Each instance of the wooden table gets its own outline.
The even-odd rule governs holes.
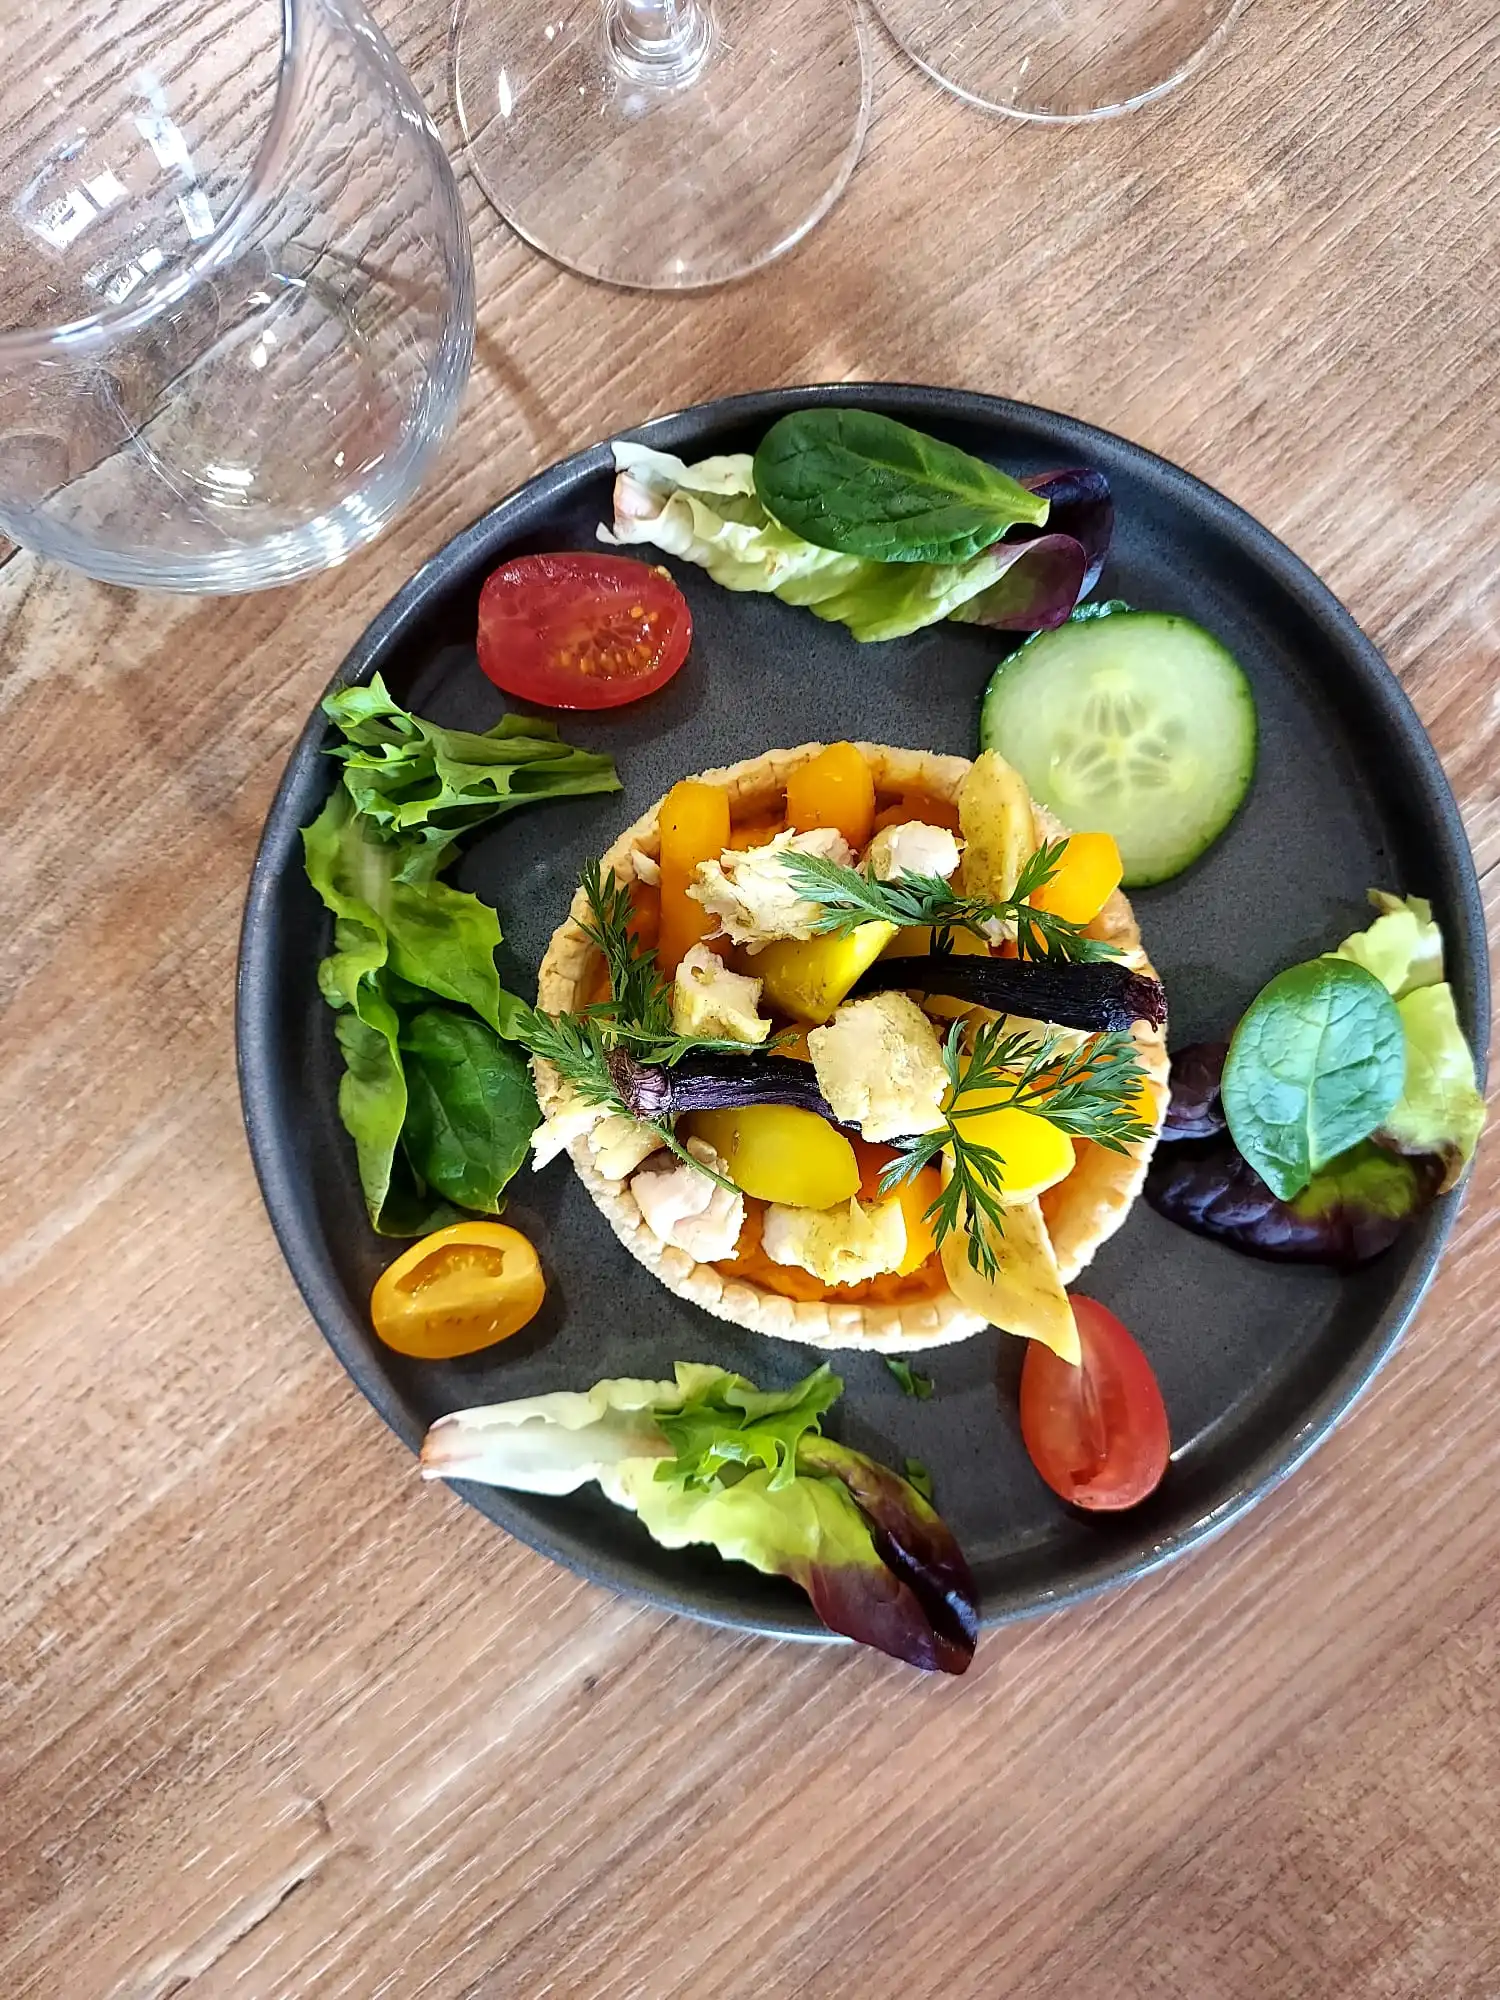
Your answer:
[[[612,1600],[507,1540],[444,1490],[425,1489],[315,1332],[271,1241],[242,1139],[232,1063],[231,988],[240,898],[259,825],[295,731],[344,648],[423,556],[536,467],[653,412],[754,385],[862,377],[948,381],[1076,412],[1176,458],[1247,506],[1316,566],[1391,657],[1446,760],[1493,900],[1499,898],[1500,368],[1495,126],[1500,40],[1488,0],[1257,0],[1212,69],[1176,102],[1094,129],[1025,129],[970,113],[881,49],[870,148],[845,201],[808,244],[754,283],[694,300],[615,295],[559,274],[511,239],[468,185],[482,299],[478,360],[459,432],[435,480],[384,541],[336,575],[248,600],[179,602],[96,587],[19,556],[0,573],[4,808],[0,1289],[4,1560],[0,1668],[0,1994],[542,2000],[726,1999],[1118,2000],[1491,2000],[1500,1990],[1499,1146],[1483,1155],[1442,1274],[1403,1349],[1334,1440],[1252,1518],[1165,1575],[1084,1608],[988,1636],[966,1681],[928,1683],[879,1658],[733,1637]],[[444,104],[445,10],[432,0],[381,9],[432,104]]]

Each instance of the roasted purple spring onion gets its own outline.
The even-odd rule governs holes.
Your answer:
[[[1115,962],[1074,964],[936,953],[924,956],[877,961],[855,984],[854,996],[895,989],[941,995],[1004,1014],[1013,1014],[1085,1032],[1126,1031],[1138,1020],[1160,1027],[1166,1022],[1166,996],[1158,980]]]
[[[749,1052],[743,1057],[717,1052],[689,1054],[670,1067],[641,1063],[618,1047],[606,1057],[610,1075],[622,1104],[636,1118],[658,1122],[694,1112],[762,1104],[798,1107],[837,1124],[810,1065],[787,1057]]]

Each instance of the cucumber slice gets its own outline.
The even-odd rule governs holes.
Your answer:
[[[985,692],[980,723],[981,748],[996,750],[1022,774],[1034,795],[1075,831],[1109,831],[1120,846],[1128,888],[1163,882],[1184,870],[1224,831],[1245,796],[1256,765],[1257,717],[1248,680],[1230,653],[1198,625],[1174,615],[1119,611],[1038,634],[996,669]]]

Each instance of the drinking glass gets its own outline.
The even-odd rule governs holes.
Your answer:
[[[535,248],[582,275],[629,287],[674,290],[716,285],[756,270],[798,242],[827,212],[845,186],[862,146],[871,97],[868,57],[858,0],[460,0],[454,47],[454,102],[474,173],[504,219]]]
[[[467,231],[450,167],[414,88],[358,0],[81,0],[65,8],[0,0],[7,74],[0,86],[0,532],[106,582],[189,591],[235,591],[290,581],[342,559],[377,533],[412,492],[453,421],[473,346],[473,277]]]
[[[1067,122],[1105,117],[1153,101],[1184,81],[1211,54],[1244,0],[874,0],[879,14],[900,46],[939,83],[978,107],[1045,122]]]

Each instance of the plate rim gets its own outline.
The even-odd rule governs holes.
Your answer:
[[[299,835],[286,810],[304,764],[328,733],[320,702],[338,688],[366,681],[452,578],[507,530],[511,518],[610,468],[610,445],[619,438],[667,449],[709,427],[725,428],[816,404],[856,404],[872,395],[899,406],[909,422],[926,416],[1026,429],[1039,423],[1083,458],[1095,438],[1186,494],[1197,517],[1236,540],[1316,622],[1338,632],[1342,662],[1375,698],[1403,751],[1423,772],[1426,794],[1441,825],[1455,886],[1453,918],[1473,1004],[1472,1037],[1481,1087],[1487,1078],[1491,1004],[1487,932],[1477,871],[1456,798],[1429,734],[1400,679],[1337,596],[1306,562],[1243,507],[1184,467],[1120,434],[1049,408],[967,389],[884,380],[788,386],[714,398],[628,426],[551,463],[495,503],[431,554],[375,614],[340,662],[292,745],[258,838],[241,917],[235,973],[234,1033],[241,1112],[254,1172],[277,1245],[321,1337],[386,1426],[415,1453],[421,1438],[388,1374],[366,1364],[329,1330],[342,1299],[327,1301],[306,1215],[290,1189],[288,1168],[271,1143],[264,1105],[273,1058],[269,993],[275,963],[263,946],[270,902]],[[1469,1174],[1432,1218],[1399,1290],[1291,1432],[1258,1454],[1220,1504],[1146,1549],[1107,1552],[1074,1568],[1057,1586],[998,1593],[980,1617],[984,1630],[1058,1610],[1143,1578],[1213,1541],[1291,1477],[1355,1407],[1398,1347],[1429,1286],[1468,1194]],[[782,1614],[693,1603],[620,1573],[614,1558],[584,1537],[550,1529],[513,1505],[506,1490],[451,1482],[463,1499],[522,1543],[594,1585],[712,1626],[816,1643],[848,1644],[799,1603]]]

